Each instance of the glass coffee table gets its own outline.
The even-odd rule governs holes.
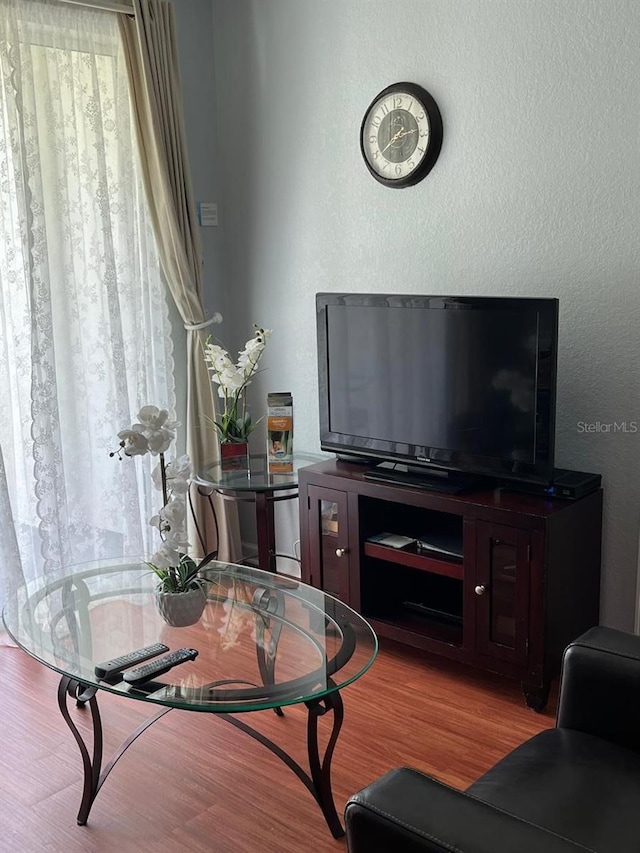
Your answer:
[[[150,725],[172,709],[213,713],[257,740],[279,757],[299,778],[315,798],[334,837],[344,834],[334,803],[331,785],[331,761],[344,717],[340,690],[363,675],[372,664],[378,651],[375,632],[363,618],[340,601],[293,578],[239,565],[212,561],[201,571],[207,582],[207,604],[197,624],[179,629],[165,624],[155,605],[154,577],[144,563],[120,560],[80,565],[62,574],[22,586],[3,609],[5,628],[20,647],[39,662],[59,673],[58,706],[80,749],[84,773],[83,792],[77,822],[84,826],[99,790],[122,754]],[[281,716],[289,705],[304,705],[308,714],[307,730],[308,772],[277,745],[234,714],[267,709]],[[193,649],[198,655],[149,680],[130,684],[122,678],[127,669],[108,680],[95,674],[99,664],[160,642],[172,651],[182,648]],[[101,690],[157,707],[154,714],[132,733],[103,767],[103,732],[98,700]],[[90,709],[93,733],[91,752],[76,723],[78,714],[85,714]],[[322,755],[318,737],[318,720],[329,713],[332,727]]]

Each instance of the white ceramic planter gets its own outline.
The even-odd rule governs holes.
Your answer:
[[[182,627],[194,624],[199,621],[206,603],[206,591],[202,587],[184,592],[166,592],[156,591],[155,598],[157,607],[164,620],[170,625],[176,627]]]

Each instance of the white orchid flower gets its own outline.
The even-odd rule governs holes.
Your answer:
[[[117,434],[124,444],[123,448],[126,456],[145,455],[149,449],[148,441],[146,437],[143,433],[132,428],[123,430]]]
[[[169,524],[171,531],[175,530],[182,526],[186,516],[186,509],[182,500],[173,498],[160,510],[160,517]]]
[[[190,478],[192,473],[190,459],[187,453],[172,461],[165,465],[165,475],[168,488],[175,494],[183,495],[188,492]],[[162,490],[162,465],[158,464],[151,474],[155,489]]]
[[[153,455],[166,452],[175,437],[175,430],[180,424],[176,421],[170,421],[168,411],[152,405],[146,405],[141,408],[138,414],[138,422],[132,425],[131,430],[145,436],[148,444],[148,451]]]
[[[232,365],[232,362],[228,353],[219,346],[212,344],[207,344],[205,348],[205,359],[209,364],[209,369],[218,373]]]
[[[188,454],[184,454],[167,464],[166,469],[167,479],[189,479],[192,472],[190,458]]]
[[[165,409],[161,409],[152,405],[146,405],[141,408],[138,414],[138,419],[145,429],[153,431],[162,429],[166,429],[175,432],[180,423],[176,421],[169,421],[169,412]]]
[[[151,564],[159,569],[169,569],[179,564],[182,556],[181,552],[174,548],[165,542],[158,551],[154,553],[150,560]]]
[[[148,430],[147,435],[149,451],[152,455],[156,455],[166,452],[170,446],[175,436],[173,432],[166,428],[162,428],[158,430]]]
[[[192,473],[190,459],[187,453],[166,464],[163,454],[169,449],[179,423],[169,420],[169,411],[150,405],[141,407],[137,421],[129,428],[118,433],[121,449],[111,454],[120,456],[121,451],[128,456],[151,454],[160,455],[160,461],[151,474],[154,485],[163,492],[164,506],[150,520],[150,525],[157,529],[162,539],[161,545],[149,562],[164,583],[167,579],[176,584],[173,572],[184,560],[190,548],[185,524],[187,511],[184,497],[188,490]]]
[[[224,402],[222,412],[212,423],[221,441],[246,441],[249,434],[255,426],[246,408],[245,392],[258,368],[258,363],[264,351],[267,341],[272,334],[271,330],[254,326],[254,335],[247,341],[243,350],[239,352],[237,364],[234,363],[229,354],[224,348],[208,339],[204,348],[204,358],[213,384],[218,385],[218,395]]]

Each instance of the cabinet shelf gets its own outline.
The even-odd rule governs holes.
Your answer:
[[[364,545],[364,555],[416,569],[434,574],[438,574],[460,580],[463,580],[463,569],[462,560],[454,557],[448,558],[441,555],[436,556],[436,552],[427,552],[413,544],[402,549],[396,549],[376,543],[366,541]]]

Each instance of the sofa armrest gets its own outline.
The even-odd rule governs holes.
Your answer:
[[[348,850],[352,853],[388,853],[395,850],[405,853],[438,853],[454,851],[458,853],[557,853],[584,853],[587,848],[498,809],[463,792],[453,789],[411,768],[399,768],[389,772],[349,799],[345,811]]]
[[[564,654],[556,726],[578,730],[640,752],[640,637],[606,627],[597,627],[591,629],[569,645]]]

